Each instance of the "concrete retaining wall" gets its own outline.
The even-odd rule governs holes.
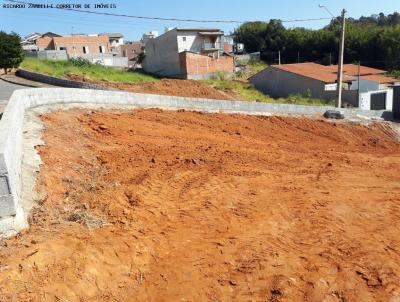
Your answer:
[[[22,69],[18,69],[16,73],[17,76],[30,80],[38,82],[45,83],[50,85],[71,88],[93,89],[96,90],[108,90],[107,88],[101,87],[97,85],[89,83],[84,83],[82,82],[63,79],[58,78],[34,72],[29,71]]]
[[[26,51],[25,54],[26,56],[31,57],[37,58],[41,60],[68,60],[68,56],[66,50],[43,50],[39,51]]]
[[[262,115],[277,114],[315,115],[322,114],[332,107],[304,106],[285,104],[273,104],[250,102],[215,100],[165,96],[112,91],[62,88],[39,88],[33,89],[18,90],[14,92],[3,114],[0,124],[0,233],[7,234],[18,231],[26,226],[26,219],[20,204],[21,192],[23,123],[26,110],[33,107],[44,105],[75,103],[122,105],[131,105],[144,108],[159,108],[175,110],[180,109],[198,110],[210,112],[218,112],[252,114]],[[344,114],[348,117],[354,117],[358,115],[369,117],[381,117],[385,112],[373,111],[364,111],[353,109],[343,109]]]

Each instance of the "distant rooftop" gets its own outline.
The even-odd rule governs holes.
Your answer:
[[[177,31],[188,31],[205,32],[220,32],[220,29],[212,28],[176,28]]]
[[[327,66],[315,63],[296,63],[298,64],[293,64],[271,65],[275,68],[289,72],[307,77],[321,81],[325,83],[333,83],[337,82],[337,73],[338,65],[333,65]],[[378,81],[381,83],[393,83],[394,78],[387,77],[383,75],[386,71],[363,66],[360,66],[360,75],[362,78],[374,80]],[[353,64],[344,64],[343,69],[344,77],[343,81],[353,81],[358,74],[358,66]]]
[[[99,36],[107,36],[111,38],[121,38],[125,36],[121,33],[100,33]]]

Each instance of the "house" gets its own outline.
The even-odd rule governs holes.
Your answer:
[[[119,46],[117,49],[118,54],[123,57],[127,57],[129,66],[133,66],[136,62],[137,57],[144,51],[144,47],[142,43],[143,42],[137,41],[133,42],[130,42]]]
[[[108,37],[104,36],[97,36],[75,35],[69,36],[47,37],[38,38],[37,42],[38,48],[40,50],[65,50],[68,56],[77,57],[86,54],[101,54],[110,53],[110,48],[109,41]]]
[[[235,43],[234,39],[234,35],[227,35],[229,36],[224,36],[224,51],[228,53],[237,54],[243,54],[244,52],[244,44],[242,43]]]
[[[189,79],[198,79],[209,78],[219,72],[232,74],[234,70],[234,60],[232,56],[224,52],[223,43],[223,37],[224,33],[218,29],[202,28],[174,28],[157,37],[148,39],[145,45],[145,56],[143,64],[144,71],[162,76]]]
[[[36,44],[37,39],[41,37],[42,35],[41,33],[35,32],[24,37],[21,42],[21,45],[24,51],[37,51],[38,49],[37,45]]]
[[[112,52],[117,54],[118,52],[117,48],[123,45],[124,43],[124,38],[123,34],[119,33],[101,33],[97,36],[103,36],[108,37],[111,51]]]
[[[311,93],[311,97],[320,99],[331,100],[336,99],[337,81],[337,65],[326,66],[314,63],[300,63],[294,64],[272,65],[248,79],[259,90],[273,97],[286,97],[296,94],[300,94]],[[393,99],[393,91],[390,86],[399,82],[394,78],[386,76],[384,70],[376,69],[363,66],[359,69],[357,65],[351,64],[345,64],[343,68],[343,91],[342,93],[343,103],[350,106],[368,110],[391,110]]]
[[[69,58],[81,58],[89,60],[91,62],[113,67],[124,68],[128,68],[128,58],[125,58],[112,53],[108,36],[100,36],[97,34],[91,35],[76,34],[68,36],[53,36],[55,37],[48,36],[37,39],[38,52],[36,57],[41,58],[55,60],[66,60]]]
[[[142,43],[145,45],[149,39],[153,39],[158,37],[159,35],[158,31],[149,31],[151,32],[144,33],[142,37]]]

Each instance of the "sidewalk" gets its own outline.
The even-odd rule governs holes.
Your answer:
[[[55,86],[29,80],[19,77],[13,74],[0,74],[0,79],[10,83],[27,87],[39,88],[50,87],[57,87]]]

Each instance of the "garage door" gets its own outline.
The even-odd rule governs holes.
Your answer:
[[[379,93],[371,94],[371,110],[385,110],[386,108],[386,92],[382,93]]]

